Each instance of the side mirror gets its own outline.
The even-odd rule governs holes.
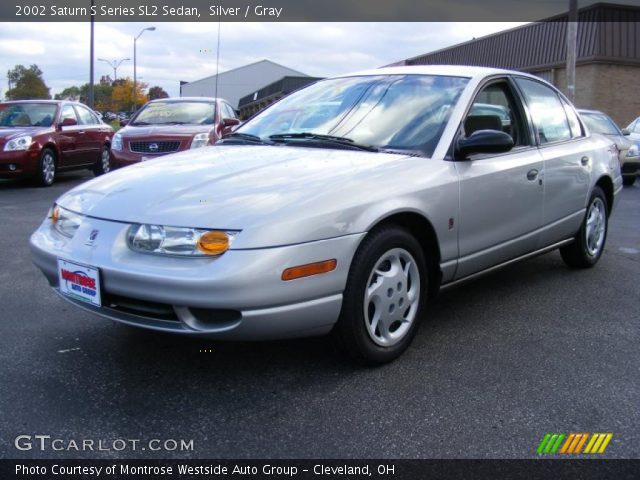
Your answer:
[[[234,129],[232,128],[241,124],[240,120],[236,118],[223,118],[222,121],[222,128],[223,126],[222,133],[223,135],[229,133]]]
[[[239,119],[235,118],[223,118],[222,121],[223,126],[226,127],[232,127],[240,124],[241,123]]]
[[[62,122],[60,123],[60,127],[74,126],[77,125],[77,120],[72,118],[66,117],[68,118],[64,118]]]
[[[512,137],[508,134],[504,132],[496,130],[477,130],[468,137],[459,139],[457,143],[457,151],[464,158],[471,154],[478,153],[503,153],[509,151],[513,148],[514,144]]]
[[[120,119],[119,123],[120,127],[125,127],[129,122],[129,121],[124,119]]]
[[[626,136],[632,135],[631,134],[631,132],[627,129],[626,128],[621,130],[623,135]]]

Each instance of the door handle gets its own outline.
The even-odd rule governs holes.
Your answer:
[[[82,134],[81,135],[86,133],[86,131],[82,130],[83,131],[79,131],[78,134]]]
[[[533,181],[537,178],[538,174],[539,173],[537,169],[533,169],[528,172],[527,173],[527,179],[531,181]]]
[[[585,166],[588,165],[589,161],[590,160],[588,156],[583,156],[581,159],[581,165]]]

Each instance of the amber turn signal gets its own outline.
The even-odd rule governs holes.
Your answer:
[[[310,276],[329,272],[335,270],[337,263],[336,259],[327,260],[288,268],[282,272],[282,280],[287,281]]]
[[[50,218],[53,224],[55,224],[58,222],[60,215],[59,207],[58,206],[54,206],[54,207],[51,211],[51,213]]]
[[[210,231],[201,235],[198,241],[197,246],[200,251],[208,255],[220,255],[228,250],[230,243],[229,237],[225,232],[219,231]]]

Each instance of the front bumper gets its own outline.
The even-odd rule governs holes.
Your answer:
[[[97,307],[63,296],[67,300],[81,308],[120,322],[156,330],[231,340],[257,340],[299,337],[326,334],[338,319],[350,263],[364,233],[296,245],[250,250],[230,250],[220,257],[200,259],[167,257],[136,253],[129,249],[126,243],[127,224],[86,218],[72,239],[67,239],[54,230],[47,218],[30,239],[33,261],[43,272],[52,288],[60,295],[57,265],[58,258],[99,268],[102,293],[102,307]],[[329,273],[286,282],[281,280],[282,271],[289,267],[332,258],[337,260],[337,269]],[[94,243],[87,242],[94,229],[99,232]]]
[[[621,168],[622,175],[627,176],[631,176],[640,174],[640,157],[633,157],[630,159],[626,159]]]
[[[39,152],[35,150],[24,150],[20,151],[16,151],[0,152],[0,178],[17,178],[34,175],[37,171],[39,155]]]

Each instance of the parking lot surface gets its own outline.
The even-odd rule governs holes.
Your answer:
[[[596,268],[580,271],[566,268],[557,251],[443,292],[433,304],[411,348],[396,362],[376,369],[358,368],[336,356],[325,338],[265,343],[221,343],[135,330],[86,313],[57,298],[30,259],[27,239],[44,217],[53,200],[64,191],[90,178],[88,173],[63,174],[52,188],[38,189],[25,182],[0,182],[0,320],[0,458],[156,458],[501,458],[532,457],[546,432],[610,432],[614,434],[605,457],[640,457],[640,186],[625,188],[611,220],[606,251]],[[105,440],[107,446],[117,439],[193,440],[193,451],[64,451],[16,450],[13,439],[19,435],[49,435],[53,438]]]

